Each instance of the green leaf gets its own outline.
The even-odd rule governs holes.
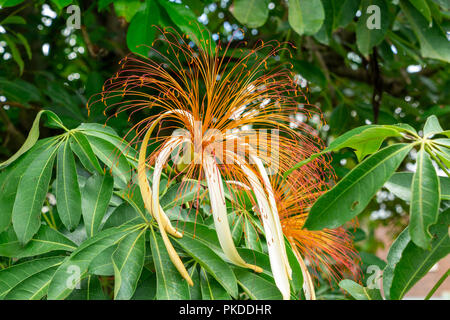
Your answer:
[[[82,280],[79,288],[73,291],[67,298],[67,300],[106,300],[106,297],[103,291],[99,278],[95,276],[89,276]]]
[[[325,88],[327,84],[327,80],[321,69],[315,66],[309,62],[300,60],[294,60],[296,61],[292,61],[295,71],[297,71],[301,76],[307,80],[316,84],[323,88]]]
[[[31,148],[32,148],[37,141],[39,137],[39,125],[40,119],[43,114],[46,114],[49,119],[53,123],[61,125],[61,129],[63,127],[61,121],[57,115],[51,111],[47,110],[41,110],[36,116],[26,140],[19,150],[11,157],[7,160],[1,163],[0,164],[0,169],[5,167],[9,165]]]
[[[112,255],[117,248],[116,244],[107,248],[97,255],[91,262],[88,269],[88,273],[90,274],[102,276],[114,276],[114,267],[112,261]]]
[[[425,250],[417,246],[411,241],[406,246],[402,252],[401,257],[396,265],[392,282],[390,289],[390,298],[395,300],[400,299],[424,276],[425,276],[432,267],[441,259],[450,254],[450,239],[448,230],[450,225],[450,209],[440,214],[438,223],[431,227],[430,231],[433,237],[431,244],[431,249]]]
[[[269,15],[269,11],[268,7],[269,1],[267,0],[234,0],[233,5],[232,13],[239,22],[251,28],[256,28],[260,27],[265,24],[267,20]]]
[[[160,200],[160,204],[164,210],[167,210],[174,207],[179,206],[193,200],[199,194],[200,190],[201,192],[199,183],[195,182],[183,182],[179,183],[173,184],[161,198]]]
[[[432,23],[432,18],[430,9],[426,1],[424,0],[409,0],[410,3],[423,15],[430,24]]]
[[[162,237],[156,234],[151,227],[151,237],[150,241],[152,254],[157,276],[157,289],[156,298],[159,300],[180,300],[191,299],[187,282],[181,276],[171,261],[163,242]]]
[[[0,5],[3,7],[10,7],[15,6],[25,1],[23,0],[0,0]]]
[[[11,166],[3,170],[0,176],[0,232],[6,229],[11,224],[11,220],[13,208],[18,186],[19,183],[26,170],[38,155],[49,145],[56,140],[53,138],[47,138],[36,143],[27,153],[22,156]]]
[[[154,0],[147,0],[145,10],[137,12],[132,19],[128,28],[127,33],[127,37],[126,39],[128,48],[133,52],[147,56],[149,52],[149,47],[151,46],[154,39],[156,30],[153,25],[157,25],[159,20],[159,8],[157,4]]]
[[[431,27],[427,20],[423,16],[409,1],[404,0],[400,0],[400,6],[403,12],[409,21],[414,32],[419,39],[421,50],[421,56],[441,60],[446,62],[450,62],[450,44],[441,28],[434,22]]]
[[[247,219],[245,219],[244,222],[244,235],[246,247],[253,250],[261,252],[263,252],[260,235],[259,237],[256,227]]]
[[[74,229],[78,226],[81,216],[81,194],[79,186],[74,157],[69,147],[70,143],[66,140],[59,148],[57,156],[56,194],[57,206],[59,216],[65,227],[70,231]]]
[[[10,229],[0,234],[0,256],[15,258],[21,258],[34,256],[44,254],[53,251],[72,251],[76,249],[77,245],[59,232],[45,225],[41,225],[40,229],[34,237],[24,246],[18,241],[13,229]]]
[[[414,174],[412,184],[412,198],[410,208],[410,219],[409,228],[412,241],[417,245],[425,249],[429,248],[431,244],[431,235],[429,232],[429,227],[437,222],[440,200],[440,186],[437,174],[430,157],[423,146],[418,153],[416,163],[416,171]]]
[[[157,288],[156,279],[156,274],[152,272],[151,273],[148,269],[144,268],[142,272],[142,274],[139,280],[135,293],[132,298],[132,300],[154,300],[156,295],[156,286]]]
[[[411,200],[411,195],[412,183],[414,172],[396,172],[385,184],[384,186],[397,197],[405,201],[410,202]],[[439,178],[439,182],[441,190],[440,196],[442,200],[450,200],[450,178],[441,176]]]
[[[41,222],[41,211],[48,189],[52,173],[54,159],[58,150],[56,146],[51,146],[44,150],[41,154],[37,156],[26,170],[19,183],[12,213],[12,218],[13,226],[19,240],[22,244],[26,244],[40,228]]]
[[[333,0],[334,5],[336,6],[335,11],[333,30],[337,28],[346,26],[353,20],[360,5],[361,0],[345,0],[335,1]]]
[[[87,180],[82,192],[82,213],[85,226],[88,237],[94,236],[99,230],[100,225],[108,207],[112,195],[113,187],[113,178],[110,174],[100,175],[94,174]]]
[[[185,235],[181,238],[174,238],[175,241],[210,274],[223,286],[232,297],[236,298],[238,294],[236,279],[229,265],[223,260],[212,250],[210,248],[194,238]]]
[[[367,125],[355,128],[343,134],[331,142],[329,146],[321,152],[311,155],[310,158],[303,160],[295,165],[284,174],[286,178],[291,172],[312,161],[323,154],[330,152],[339,150],[348,147],[354,149],[359,161],[361,161],[364,157],[377,151],[385,139],[389,137],[402,137],[402,133],[416,134],[415,130],[408,125],[400,124],[395,125]]]
[[[71,4],[73,0],[51,0],[51,2],[53,2],[61,12],[62,8],[63,9],[67,6]]]
[[[310,35],[314,34],[319,31],[322,25],[325,18],[325,14],[323,6],[321,0],[289,0],[289,6],[288,19],[291,26],[299,35]]]
[[[367,57],[372,52],[372,48],[382,42],[385,36],[389,26],[389,12],[386,0],[362,0],[362,14],[358,22],[356,29],[357,46],[360,52]],[[376,8],[375,11],[368,11],[369,7],[371,9]]]
[[[88,136],[87,138],[94,152],[102,162],[106,164],[111,170],[115,178],[114,181],[116,183],[121,187],[125,187],[128,182],[131,178],[131,170],[128,161],[124,155],[116,146],[109,142],[93,136]]]
[[[119,300],[130,300],[135,291],[143,268],[145,255],[145,233],[146,229],[142,230],[138,230],[128,235],[120,241],[112,257],[115,278],[114,287],[114,299]]]
[[[324,228],[335,228],[354,218],[364,209],[376,193],[392,175],[400,165],[413,146],[412,144],[394,144],[383,149],[372,155],[357,166],[349,173],[332,189],[320,197],[314,204],[311,209],[304,227],[311,230],[318,230]]]
[[[213,278],[209,276],[205,269],[201,268],[200,271],[200,283],[202,298],[204,300],[231,300],[230,296],[224,288]]]
[[[23,282],[39,274],[39,273],[57,266],[61,264],[65,257],[46,257],[48,258],[35,259],[18,264],[2,270],[0,270],[0,300],[4,299],[6,295]]]
[[[426,138],[432,135],[436,134],[441,133],[444,131],[440,125],[438,120],[436,116],[435,115],[431,115],[433,116],[428,117],[424,126],[424,137]]]
[[[13,58],[19,67],[20,73],[20,75],[22,75],[24,68],[24,62],[21,56],[20,52],[17,47],[13,39],[7,35],[5,34],[3,34],[3,36],[11,52]]]
[[[39,300],[43,298],[47,293],[48,287],[52,278],[58,267],[59,266],[54,266],[33,275],[33,276],[26,279],[19,284],[14,288],[5,296],[4,300]]]
[[[350,294],[354,299],[359,300],[382,300],[382,297],[379,290],[377,289],[370,289],[362,286],[351,280],[346,279],[341,281],[340,280],[339,286]]]
[[[387,300],[390,300],[390,290],[392,282],[394,275],[395,268],[397,264],[400,260],[403,252],[406,247],[410,242],[411,239],[409,233],[408,226],[400,234],[391,246],[388,253],[387,260],[387,264],[383,271],[383,278],[382,276],[383,284],[383,289],[384,295]]]
[[[130,22],[134,16],[140,9],[143,4],[139,1],[141,0],[115,0],[114,3],[114,8],[116,13],[118,17],[124,17],[127,22]]]
[[[41,94],[38,88],[32,84],[28,82],[21,79],[16,79],[12,81],[2,77],[0,77],[0,93],[6,97],[10,101],[16,101],[21,103],[28,108],[30,101],[39,101],[42,99]]]
[[[96,171],[97,172],[103,175],[103,171],[99,163],[97,158],[94,153],[90,144],[86,137],[80,132],[73,132],[70,138],[70,145],[73,151],[86,169],[92,173]]]
[[[188,8],[183,4],[163,0],[159,0],[159,4],[165,9],[170,18],[173,22],[184,34],[188,35],[191,40],[204,51],[213,53],[215,50],[215,42],[210,38],[210,34],[208,30],[202,24],[197,21],[197,16]]]
[[[282,298],[281,294],[276,285],[270,282],[258,275],[249,271],[242,269],[235,269],[235,273],[238,283],[251,299],[256,300],[281,300]]]
[[[26,24],[26,20],[23,17],[14,15],[9,15],[11,16],[8,16],[4,19],[1,22],[0,20],[0,25],[13,24]]]
[[[124,227],[111,228],[101,232],[85,241],[71,254],[57,270],[50,284],[48,291],[48,299],[53,300],[64,299],[72,292],[80,281],[87,276],[88,269],[92,261],[102,252],[115,244],[128,234],[136,229],[136,226],[122,226]]]
[[[128,223],[133,220],[134,221],[138,221],[136,220],[140,217],[138,213],[135,208],[128,203],[123,203],[114,209],[114,210],[108,218],[102,228],[105,229],[112,227],[117,227],[125,224]]]

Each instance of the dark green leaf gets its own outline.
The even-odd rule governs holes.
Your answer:
[[[55,145],[46,149],[34,159],[23,175],[19,183],[13,209],[12,216],[13,226],[19,240],[22,244],[26,244],[40,228],[41,222],[41,211],[48,189],[53,167],[53,163],[58,149]]]
[[[412,147],[412,144],[394,144],[379,151],[362,162],[349,173],[332,189],[320,197],[314,204],[311,209],[304,227],[310,230],[318,230],[324,228],[335,228],[354,218],[364,209],[376,193],[392,175],[399,166]]]
[[[354,299],[359,300],[382,300],[382,297],[379,290],[377,289],[370,289],[362,286],[358,284],[351,280],[346,279],[341,281],[340,280],[339,286],[350,294]]]
[[[99,230],[100,225],[108,207],[112,195],[113,185],[113,179],[111,175],[107,174],[103,175],[104,176],[94,174],[87,180],[82,192],[82,210],[83,218],[87,234],[90,237],[96,234]]]
[[[232,12],[233,14],[239,22],[251,28],[256,28],[260,27],[265,24],[269,14],[268,6],[269,2],[268,0],[234,0]]]
[[[310,35],[314,34],[319,31],[322,25],[325,17],[324,9],[321,0],[289,0],[289,8],[288,19],[291,26],[299,35]]]
[[[61,220],[67,229],[70,231],[78,226],[81,216],[81,194],[79,186],[73,153],[70,149],[70,145],[69,141],[64,141],[59,148],[57,156],[57,167],[56,190],[56,196],[58,213]]]
[[[448,231],[450,224],[450,210],[447,210],[439,215],[438,223],[431,227],[430,231],[433,237],[430,250],[425,250],[417,246],[411,241],[406,246],[402,252],[401,257],[396,265],[392,282],[390,289],[390,298],[395,300],[403,298],[406,293],[441,259],[450,254],[450,239]]]
[[[151,236],[150,243],[157,276],[157,289],[156,298],[159,300],[180,300],[191,299],[187,282],[181,276],[171,261],[163,242],[162,238],[151,229]]]
[[[382,42],[388,29],[390,18],[386,0],[362,0],[362,14],[358,22],[356,30],[357,44],[358,48],[363,55],[367,56],[372,52],[372,48]]]
[[[412,241],[417,245],[425,249],[430,247],[432,238],[429,229],[431,225],[435,224],[438,218],[438,213],[440,201],[440,186],[437,174],[430,157],[423,147],[418,152],[416,163],[416,171],[413,176],[411,193],[412,195],[410,209],[410,219],[409,228]]]
[[[140,277],[144,263],[145,253],[145,229],[143,230],[138,230],[128,235],[120,241],[112,257],[115,278],[114,287],[114,298],[117,300],[130,300],[136,289],[138,281]]]

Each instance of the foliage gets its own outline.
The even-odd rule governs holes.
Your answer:
[[[130,51],[148,56],[157,33],[155,27],[173,28],[198,40],[210,32],[213,43],[244,40],[250,49],[260,41],[278,40],[286,50],[267,65],[288,62],[310,101],[321,109],[328,124],[318,128],[319,118],[312,116],[308,123],[316,128],[329,147],[298,164],[298,168],[329,152],[333,152],[333,167],[340,182],[312,206],[307,224],[308,229],[335,228],[358,216],[362,228],[351,230],[361,252],[363,283],[369,275],[368,265],[378,264],[383,271],[383,291],[345,279],[340,283],[341,293],[319,273],[316,295],[320,299],[350,297],[356,299],[401,299],[434,264],[449,253],[449,132],[440,127],[449,123],[449,79],[450,45],[447,37],[449,30],[449,6],[445,0],[299,0],[275,1],[201,0],[170,1],[162,0],[37,0],[0,0],[0,144],[0,299],[188,299],[281,299],[272,275],[262,228],[253,228],[249,220],[259,221],[253,212],[238,221],[231,217],[234,243],[245,260],[263,267],[261,275],[229,264],[220,247],[213,226],[208,198],[204,199],[198,217],[192,217],[183,208],[187,204],[174,200],[177,185],[167,185],[160,190],[161,203],[173,219],[183,224],[184,238],[171,238],[196,285],[190,288],[170,262],[155,221],[147,214],[138,190],[128,185],[137,166],[137,153],[121,139],[133,124],[122,114],[105,122],[108,116],[99,108],[85,109],[88,98],[101,91],[104,80],[116,71],[118,61]],[[373,234],[375,227],[388,223],[395,226],[396,234],[386,262],[372,255],[379,245]],[[67,28],[66,23],[71,15],[65,9],[72,3],[81,7],[81,30]],[[381,206],[375,199],[386,190],[396,196],[381,201],[390,218],[371,219]],[[301,288],[302,273],[298,267],[290,290],[292,298],[304,298]],[[380,29],[369,29],[366,21],[374,14],[367,9],[373,4],[380,8]],[[77,271],[82,279],[79,285],[67,286],[67,279],[77,280]],[[405,200],[409,205],[409,219],[404,213]],[[295,256],[292,248],[287,246],[289,256]]]

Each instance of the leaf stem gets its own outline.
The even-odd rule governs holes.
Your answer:
[[[424,300],[429,300],[436,291],[442,284],[450,274],[450,267],[437,282],[430,291],[427,295]]]

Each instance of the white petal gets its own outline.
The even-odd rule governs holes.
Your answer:
[[[273,215],[271,208],[268,202],[266,193],[259,179],[244,161],[236,156],[235,159],[242,169],[249,180],[257,200],[264,227],[268,249],[271,268],[275,282],[282,294],[284,300],[290,300],[290,292],[289,275],[283,259],[283,254],[284,242],[280,243],[276,230],[276,226],[272,217]]]
[[[211,205],[214,218],[215,227],[219,240],[221,246],[228,259],[233,263],[239,266],[252,269],[257,272],[262,272],[262,269],[256,266],[247,263],[242,259],[237,251],[233,241],[228,221],[223,185],[221,174],[213,157],[205,153],[203,154],[203,167],[207,182]]]
[[[160,206],[159,199],[159,186],[162,169],[167,160],[174,148],[175,148],[182,143],[184,139],[180,139],[180,137],[173,137],[163,146],[157,157],[155,164],[153,175],[153,183],[154,191],[152,197],[152,208],[159,226],[160,232],[167,250],[168,250],[169,256],[171,260],[177,269],[180,273],[187,281],[192,287],[193,283],[187,271],[178,255],[172,245],[165,231],[165,227],[163,223],[163,214],[165,215]]]

